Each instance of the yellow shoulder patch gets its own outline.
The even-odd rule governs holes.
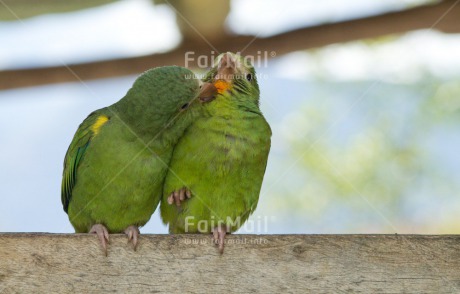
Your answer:
[[[103,115],[102,115],[98,117],[96,121],[91,127],[91,131],[96,135],[99,133],[100,129],[109,119],[107,116]]]

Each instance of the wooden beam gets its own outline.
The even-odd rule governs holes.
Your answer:
[[[47,234],[5,233],[0,235],[0,293],[104,293],[108,292],[131,293],[243,293],[256,292],[269,293],[460,293],[460,235],[427,236],[416,235],[229,235],[224,254],[220,255],[208,235],[141,235],[139,249],[134,252],[123,235],[111,235],[108,258],[103,255],[96,236],[87,234]]]
[[[252,36],[225,36],[221,39],[213,42],[213,47],[220,51],[240,51],[244,49],[243,55],[257,55],[259,51],[275,52],[277,56],[293,51],[324,46],[330,44],[376,37],[391,34],[397,34],[414,30],[432,28],[451,33],[460,32],[460,5],[454,5],[459,1],[453,0],[447,0],[436,4],[418,7],[406,10],[358,19],[304,28],[265,38],[256,38]],[[138,74],[152,67],[166,65],[185,65],[185,52],[195,52],[195,56],[204,55],[209,56],[213,50],[205,41],[185,40],[182,45],[170,52],[139,57],[70,65],[45,68],[9,70],[0,71],[0,89],[5,89],[45,84],[97,79],[134,74]],[[187,65],[193,66],[194,62]]]

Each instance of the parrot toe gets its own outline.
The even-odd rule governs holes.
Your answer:
[[[182,204],[180,203],[184,201],[187,199],[191,198],[192,194],[191,195],[191,191],[186,188],[182,188],[182,189],[172,192],[169,196],[167,200],[168,204],[172,205],[174,202],[178,207]]]
[[[138,242],[138,239],[140,232],[137,226],[132,225],[128,227],[127,227],[124,232],[128,237],[128,243],[132,242],[134,251],[136,251]]]
[[[216,245],[218,245],[218,247],[220,254],[223,254],[224,251],[225,237],[227,233],[227,229],[226,226],[219,225],[219,226],[214,228],[212,234],[213,232],[213,243]]]
[[[184,201],[185,199],[185,190],[183,189],[182,188],[179,192],[179,197],[180,201]]]
[[[107,244],[109,241],[109,234],[107,229],[104,225],[100,224],[94,224],[89,232],[89,233],[96,234],[98,237],[101,243],[101,245],[104,251],[105,256],[107,256]]]

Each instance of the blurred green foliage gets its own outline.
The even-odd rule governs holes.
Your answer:
[[[320,215],[331,208],[331,203],[349,213],[374,215],[386,229],[395,231],[410,230],[404,223],[414,223],[417,231],[423,228],[440,232],[460,233],[460,227],[455,220],[460,204],[459,183],[460,167],[450,160],[459,158],[460,139],[458,126],[460,121],[460,82],[456,80],[444,81],[432,76],[426,75],[415,84],[392,84],[379,81],[338,83],[324,82],[300,110],[290,115],[284,123],[283,133],[290,147],[293,164],[291,175],[285,179],[288,183],[282,192],[283,200],[276,203],[283,210],[283,201],[293,213]],[[440,215],[432,214],[436,202],[449,203],[454,196],[457,200],[458,207],[446,207],[445,211],[434,211]],[[442,215],[446,216],[441,227],[431,228],[430,221],[434,218],[440,219]],[[349,224],[351,229],[362,228],[367,224]]]

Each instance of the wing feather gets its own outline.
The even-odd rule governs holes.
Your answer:
[[[63,175],[61,189],[61,201],[63,205],[63,209],[67,213],[72,196],[72,192],[77,180],[77,171],[78,167],[83,160],[85,153],[90,145],[91,141],[98,132],[101,126],[108,121],[109,117],[97,111],[95,111],[88,116],[80,125],[65,155]]]

